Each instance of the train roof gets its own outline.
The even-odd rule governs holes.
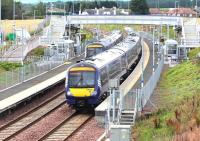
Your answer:
[[[95,43],[101,44],[105,47],[108,46],[116,40],[122,36],[121,32],[118,30],[114,30],[113,32],[105,37],[94,43],[89,44],[91,45],[92,44],[97,44]]]
[[[112,48],[97,55],[91,58],[91,60],[86,60],[86,62],[94,65],[98,68],[101,68],[110,62],[116,59],[126,52],[132,48],[133,48],[137,41],[138,43],[139,39],[139,36],[128,36],[124,41],[118,44]]]

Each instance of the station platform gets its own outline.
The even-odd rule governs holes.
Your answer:
[[[18,104],[23,102],[38,94],[41,91],[64,80],[64,79],[66,75],[66,71],[69,66],[75,63],[76,63],[76,61],[83,59],[84,55],[83,53],[82,55],[81,55],[66,62],[62,65],[55,68],[45,73],[34,78],[17,85],[14,86],[4,91],[0,92],[0,114],[5,111],[10,109],[10,108],[14,107]]]
[[[133,71],[125,81],[120,85],[119,89],[120,91],[120,89],[124,91],[124,94],[126,94],[130,91],[136,89],[141,88],[141,78],[142,70],[141,65],[142,61],[141,58],[138,64]],[[152,42],[146,39],[144,43],[144,85],[145,85],[151,76],[151,75],[153,71],[153,64],[152,66],[153,58],[153,51]],[[95,118],[97,122],[101,125],[105,125],[105,116],[107,111],[106,110],[108,109],[109,97],[107,97],[97,108],[96,106],[95,113]],[[155,59],[157,59],[157,55],[155,53]],[[155,62],[155,67],[156,69],[157,65]]]

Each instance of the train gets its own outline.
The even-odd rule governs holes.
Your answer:
[[[67,71],[65,85],[66,94],[65,95],[67,104],[75,108],[85,106],[90,106],[94,107],[100,102],[102,98],[106,96],[106,92],[108,91],[108,84],[110,79],[116,78],[120,80],[120,84],[131,72],[139,61],[140,59],[142,50],[141,45],[141,37],[134,32],[131,32],[124,40],[113,47],[101,53],[90,58],[75,64],[69,67]]]
[[[86,44],[85,57],[87,58],[91,57],[108,49],[109,49],[115,45],[122,41],[123,37],[121,31],[119,30],[114,30],[111,32],[112,33],[103,38],[98,41],[91,43],[87,45]]]

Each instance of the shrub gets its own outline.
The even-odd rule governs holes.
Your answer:
[[[1,68],[7,71],[20,67],[21,67],[21,64],[19,63],[15,63],[5,62],[1,62],[0,64],[0,68]]]

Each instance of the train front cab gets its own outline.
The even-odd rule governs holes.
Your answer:
[[[88,58],[95,55],[100,53],[104,51],[104,46],[102,44],[98,43],[91,43],[93,44],[88,44],[90,45],[86,46],[86,58]]]
[[[76,107],[80,107],[88,105],[94,105],[97,103],[100,93],[100,87],[98,82],[100,81],[99,78],[99,74],[96,68],[91,66],[76,66],[69,69],[66,80],[66,97],[67,103],[71,106]]]

